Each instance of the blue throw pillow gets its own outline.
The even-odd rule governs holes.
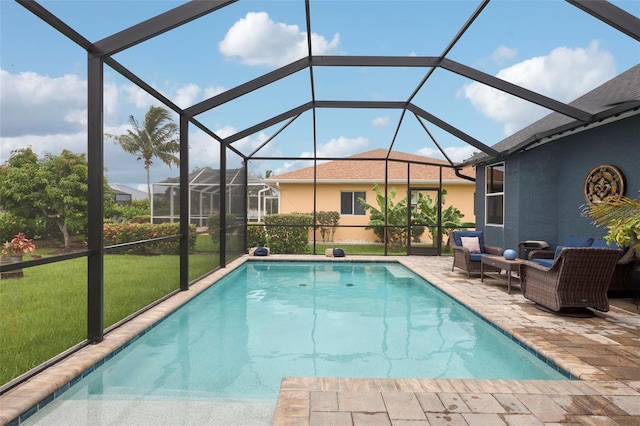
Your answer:
[[[590,237],[576,236],[568,236],[565,238],[565,242],[564,246],[569,247],[590,247],[592,244],[593,240],[594,239]]]
[[[339,248],[334,248],[333,251],[333,257],[345,257],[345,253],[343,249]]]

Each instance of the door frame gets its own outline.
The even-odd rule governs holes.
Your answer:
[[[442,187],[409,186],[407,193],[407,255],[439,256],[442,251]],[[437,223],[424,223],[412,221],[412,193],[426,192],[435,193],[434,200],[437,206]],[[435,226],[437,230],[434,240],[434,244],[432,247],[418,246],[419,245],[412,246],[412,239],[411,232],[412,226]]]

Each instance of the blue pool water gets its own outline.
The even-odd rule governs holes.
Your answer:
[[[130,399],[174,400],[179,399],[240,398],[276,400],[282,376],[461,378],[512,379],[567,379],[531,353],[443,293],[401,265],[361,262],[256,262],[250,261],[192,300],[110,359],[62,395],[66,399],[98,399],[102,401]]]

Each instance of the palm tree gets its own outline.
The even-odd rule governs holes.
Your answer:
[[[178,127],[173,121],[168,110],[161,107],[151,106],[146,114],[142,126],[134,116],[130,114],[128,122],[133,127],[125,134],[120,136],[108,134],[104,136],[115,139],[126,152],[137,155],[137,160],[143,160],[147,178],[148,196],[151,201],[150,170],[154,158],[158,158],[170,167],[174,164],[179,167],[179,157],[173,154],[179,152],[180,146],[178,134]]]

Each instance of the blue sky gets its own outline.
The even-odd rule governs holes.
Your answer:
[[[567,103],[640,62],[640,43],[563,1],[493,0],[449,54],[448,58]],[[180,106],[187,107],[307,55],[306,27],[303,0],[240,1],[116,55],[115,59]],[[0,163],[6,160],[13,149],[30,146],[37,152],[59,154],[63,148],[86,153],[86,52],[12,0],[0,0]],[[479,1],[360,1],[311,0],[313,54],[322,55],[439,56],[478,5]],[[490,146],[550,112],[438,68],[412,102]],[[317,100],[373,100],[406,101],[429,70],[421,68],[314,67],[315,91]],[[388,148],[398,125],[400,110],[317,110],[317,151],[320,156],[342,157],[377,148]],[[223,138],[311,100],[308,69],[196,117]],[[182,4],[175,1],[46,1],[39,2],[90,41],[95,41]],[[159,103],[110,68],[105,66],[105,133],[124,134],[130,113],[141,120],[150,105]],[[308,111],[259,151],[261,156],[310,157],[313,153],[312,112]],[[105,142],[105,164],[109,182],[135,185],[146,182],[142,164],[111,141]],[[406,114],[394,145],[395,150],[441,158],[440,154],[413,114]],[[217,144],[196,128],[190,128],[190,167],[219,166]],[[468,158],[475,149],[429,123],[424,123],[454,162]],[[301,161],[252,162],[249,167],[256,173],[289,171],[309,164]],[[245,154],[249,154],[280,128],[284,122],[233,144]],[[161,180],[178,174],[157,160],[152,167],[152,180]],[[635,16],[640,16],[640,0],[624,0],[611,2]],[[230,166],[239,165],[232,157]]]

